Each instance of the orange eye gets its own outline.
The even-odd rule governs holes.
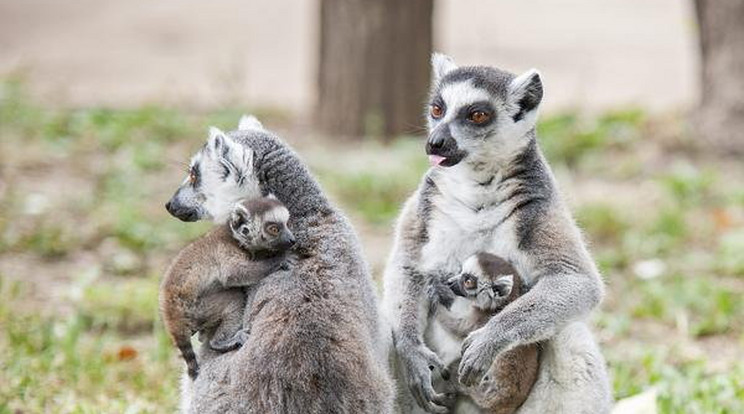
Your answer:
[[[193,185],[196,181],[196,174],[192,171],[190,171],[189,174],[189,183]]]
[[[273,236],[275,236],[279,234],[280,232],[280,227],[276,224],[272,223],[267,225],[266,228],[267,233],[268,233]]]
[[[489,114],[483,111],[474,111],[469,114],[468,119],[472,122],[476,124],[482,124],[488,122],[491,118]]]
[[[433,118],[438,119],[440,118],[444,115],[444,111],[442,107],[438,105],[434,104],[432,104],[430,108],[430,113]]]
[[[477,281],[473,278],[468,278],[464,280],[463,285],[465,288],[466,289],[472,289],[476,288],[477,284]]]

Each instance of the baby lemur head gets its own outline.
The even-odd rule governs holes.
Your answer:
[[[289,215],[287,208],[278,200],[272,196],[264,197],[246,200],[237,203],[234,207],[228,222],[234,238],[241,246],[253,255],[274,255],[286,251],[295,244],[295,237],[287,226]]]
[[[449,279],[447,283],[455,295],[465,297],[473,301],[473,305],[484,311],[498,311],[510,302],[513,296],[512,291],[519,288],[519,281],[517,272],[507,261],[495,255],[487,253],[479,253],[470,257],[464,262],[461,273]]]

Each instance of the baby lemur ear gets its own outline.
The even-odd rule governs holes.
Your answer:
[[[514,275],[503,275],[505,276],[500,276],[493,282],[492,286],[495,294],[499,297],[505,297],[511,294],[513,288],[514,282]]]
[[[231,213],[230,220],[230,225],[233,230],[237,230],[239,228],[243,225],[246,224],[250,217],[249,211],[243,206],[241,202],[237,202],[235,205]]]
[[[458,67],[453,60],[453,59],[446,55],[439,53],[433,53],[431,58],[432,70],[432,83],[437,84],[445,75]]]
[[[513,116],[514,121],[517,122],[525,118],[526,115],[537,109],[543,97],[543,86],[540,74],[536,69],[531,69],[516,78],[509,84],[509,93],[511,101],[517,104],[518,110]]]

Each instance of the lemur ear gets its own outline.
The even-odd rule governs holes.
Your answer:
[[[248,210],[243,206],[241,202],[237,202],[234,206],[231,212],[230,220],[230,224],[233,229],[236,229],[246,223],[248,219],[250,214]]]
[[[228,161],[236,169],[242,172],[252,173],[253,167],[253,150],[249,147],[238,142],[231,138],[218,128],[214,127],[210,127],[209,134],[210,136],[207,145],[212,154],[218,158]]]
[[[228,139],[225,133],[218,128],[211,126],[209,129],[209,137],[207,143],[208,148],[215,154],[219,155],[223,154],[226,149],[226,142]]]
[[[262,124],[255,116],[251,115],[244,114],[240,119],[238,127],[238,130],[244,131],[247,130],[265,130]]]
[[[439,53],[433,53],[431,58],[432,70],[432,83],[438,83],[445,75],[458,67],[455,63],[452,58],[446,55]]]
[[[509,92],[510,98],[518,107],[518,111],[513,117],[515,122],[522,120],[526,115],[536,109],[541,102],[543,95],[543,86],[540,74],[536,69],[531,69],[516,78],[509,84]]]
[[[506,275],[500,276],[493,282],[493,290],[497,293],[499,297],[504,297],[508,296],[511,292],[513,288],[514,282],[514,275]]]

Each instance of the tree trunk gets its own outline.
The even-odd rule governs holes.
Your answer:
[[[697,122],[699,136],[712,151],[729,154],[744,154],[744,0],[696,0],[696,8],[698,17],[702,58],[702,98]]]
[[[426,99],[430,73],[429,58],[432,46],[432,24],[433,0],[321,0],[320,56],[318,78],[318,103],[316,109],[317,128],[330,136],[353,138],[372,136],[388,138],[416,132],[422,124],[423,105]]]

